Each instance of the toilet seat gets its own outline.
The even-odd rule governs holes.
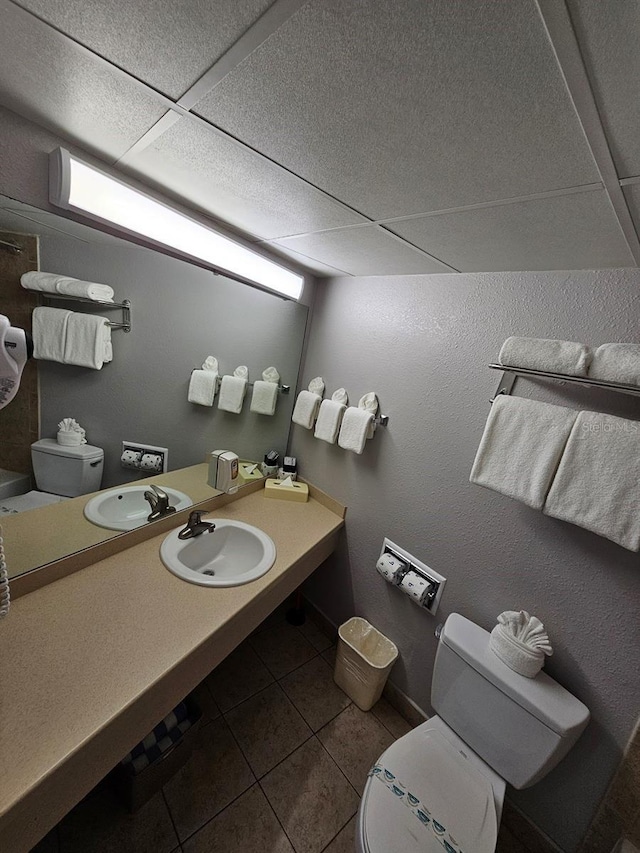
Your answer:
[[[359,845],[363,853],[442,853],[443,849],[450,853],[464,852],[493,853],[497,840],[497,820],[492,783],[438,731],[421,726],[398,740],[381,756],[367,783],[360,808],[359,823]]]

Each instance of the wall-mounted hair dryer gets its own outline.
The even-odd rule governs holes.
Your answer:
[[[18,327],[12,327],[8,317],[0,314],[0,409],[4,408],[17,394],[23,369],[27,361],[33,354],[33,344],[32,339],[28,332]]]

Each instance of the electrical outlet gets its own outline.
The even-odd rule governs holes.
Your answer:
[[[381,556],[387,553],[397,558],[407,567],[407,571],[413,571],[426,580],[432,585],[432,589],[423,608],[433,615],[435,615],[440,602],[446,581],[444,577],[410,554],[409,552],[397,545],[385,537],[380,554]]]

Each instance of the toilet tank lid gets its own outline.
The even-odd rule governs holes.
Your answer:
[[[65,446],[61,445],[54,439],[42,439],[32,444],[32,450],[58,456],[92,461],[98,459],[102,459],[104,455],[103,449],[98,447],[89,445]]]
[[[459,614],[454,613],[449,616],[444,625],[440,640],[462,658],[479,673],[511,699],[546,725],[561,737],[573,736],[585,727],[590,717],[590,712],[584,704],[544,672],[540,671],[534,678],[528,678],[513,671],[496,656],[489,646],[490,633]]]

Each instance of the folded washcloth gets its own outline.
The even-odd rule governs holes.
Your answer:
[[[82,281],[69,277],[51,273],[39,272],[31,272],[21,275],[21,286],[26,289],[44,292],[56,293],[64,295],[91,299],[98,301],[113,301],[114,291],[110,286],[102,284]]]
[[[106,317],[72,312],[68,319],[66,340],[64,351],[64,363],[99,370],[104,365],[105,349],[105,327],[109,322]]]
[[[313,428],[314,423],[318,413],[324,391],[324,383],[321,377],[317,377],[309,383],[308,390],[304,390],[299,393],[292,416],[292,422],[309,429]]]
[[[544,514],[584,527],[632,551],[640,551],[640,422],[599,413],[584,411],[578,414],[544,506]]]
[[[64,363],[65,349],[69,319],[72,312],[60,309],[47,307],[38,307],[33,310],[32,319],[32,332],[34,347],[34,358]]]
[[[640,345],[627,343],[606,343],[596,348],[587,376],[600,380],[640,386]]]
[[[57,443],[66,446],[76,446],[86,444],[86,432],[78,423],[75,419],[69,418],[65,418],[58,424]]]
[[[218,384],[218,362],[216,358],[209,356],[202,365],[202,369],[193,370],[190,380],[188,392],[188,401],[195,404],[212,407]]]
[[[262,378],[254,383],[250,411],[260,414],[272,416],[275,412],[278,396],[280,376],[276,368],[272,366],[263,371]]]
[[[498,616],[498,623],[491,632],[490,641],[490,648],[511,669],[526,677],[533,678],[543,666],[545,655],[550,656],[553,652],[548,636],[541,621],[525,611],[505,611]]]
[[[499,355],[499,361],[501,365],[519,367],[578,376],[586,376],[592,355],[590,348],[581,343],[559,340],[530,338],[524,337],[510,337],[504,342]]]
[[[323,400],[321,403],[315,427],[314,437],[331,444],[335,444],[348,401],[348,396],[345,388],[340,388],[335,391],[330,400]]]
[[[222,410],[238,414],[241,412],[246,391],[248,379],[248,368],[245,366],[240,366],[235,369],[233,376],[229,375],[222,376],[218,401],[218,408]]]
[[[569,409],[518,397],[499,395],[494,400],[475,459],[470,476],[470,481],[523,502],[534,509],[541,509],[578,413]]]
[[[374,419],[378,408],[377,396],[372,392],[361,397],[358,407],[348,407],[344,413],[338,437],[338,445],[344,449],[350,450],[358,454],[363,452],[366,440],[372,436],[375,429]]]

